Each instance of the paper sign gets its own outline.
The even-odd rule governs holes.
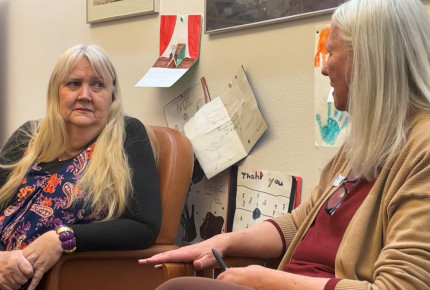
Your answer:
[[[229,170],[226,170],[210,180],[205,177],[198,182],[191,185],[187,196],[181,220],[181,226],[184,234],[180,236],[181,245],[191,244],[200,242],[213,236],[222,233],[226,231],[229,189]]]
[[[200,129],[200,135],[204,135],[208,133],[218,127],[230,121],[229,115],[221,99],[217,97],[207,105],[202,107],[200,110],[196,112],[195,117],[195,121]]]
[[[152,67],[138,82],[135,86],[146,87],[170,87],[180,79],[198,60],[199,56],[201,33],[201,15],[195,15],[181,16],[177,15],[162,15],[160,19],[160,46],[159,57]]]
[[[182,133],[185,131],[183,129],[185,124],[205,103],[202,91],[200,89],[199,82],[192,87],[188,89],[169,103],[164,107],[164,112],[168,127],[175,129]]]
[[[184,129],[186,135],[191,141],[196,156],[204,171],[207,178],[210,178],[234,164],[246,156],[268,127],[259,110],[256,100],[245,73],[243,67],[241,67],[226,90],[217,98],[206,104],[185,124]]]
[[[237,173],[237,181],[236,204],[233,225],[233,231],[247,228],[255,224],[270,218],[282,215],[291,211],[294,200],[295,186],[293,186],[294,177],[281,172],[257,169],[247,168],[239,166]]]
[[[181,224],[178,236],[180,246],[201,242],[219,233],[235,231],[249,227],[261,221],[289,212],[300,204],[302,178],[285,173],[253,167],[233,166],[210,179],[203,176],[200,180],[192,183],[188,192],[181,220]]]

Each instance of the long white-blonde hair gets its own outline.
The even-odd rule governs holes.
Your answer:
[[[340,36],[346,43],[349,48],[353,63],[349,91],[349,98],[348,109],[351,120],[350,134],[346,142],[350,164],[356,173],[370,180],[375,178],[387,159],[396,156],[404,145],[406,141],[408,127],[411,121],[418,112],[430,111],[430,24],[425,8],[419,0],[350,0],[337,8],[332,17],[332,23],[339,28]]]
[[[81,59],[86,58],[90,63],[93,69],[106,84],[112,84],[112,103],[108,113],[107,123],[98,137],[91,159],[84,173],[77,183],[77,187],[87,193],[86,206],[96,213],[102,211],[107,213],[106,219],[118,217],[125,209],[128,197],[132,194],[131,175],[123,144],[125,136],[124,129],[124,116],[122,106],[122,101],[116,72],[110,60],[100,47],[93,45],[76,45],[65,52],[54,68],[49,83],[47,97],[47,115],[40,123],[39,129],[33,126],[31,139],[25,155],[18,162],[6,166],[1,165],[12,170],[6,183],[0,190],[0,208],[4,208],[15,194],[18,187],[25,176],[29,167],[35,162],[49,162],[55,159],[65,151],[69,142],[64,120],[60,114],[59,107],[59,87],[61,83],[65,82],[73,68]]]

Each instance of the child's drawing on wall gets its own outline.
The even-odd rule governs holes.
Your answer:
[[[345,134],[349,119],[347,112],[341,112],[336,109],[333,102],[332,90],[329,79],[321,74],[321,69],[327,60],[328,54],[325,48],[325,45],[328,38],[330,28],[328,25],[322,26],[316,28],[316,44],[314,61],[315,73],[314,80],[315,84],[315,142],[316,146],[340,146],[345,138]]]
[[[176,243],[182,246],[200,242],[215,235],[226,231],[226,222],[228,202],[230,170],[225,170],[208,180],[202,172],[194,172],[181,218],[180,226]]]
[[[224,136],[221,136],[219,140],[216,140],[210,143],[210,148],[205,149],[210,152],[217,152],[215,166],[214,170],[218,170],[218,165],[222,158],[227,159],[225,160],[231,161],[231,158],[228,157],[221,152],[223,144],[223,140]]]
[[[170,87],[175,83],[198,61],[200,48],[201,32],[201,15],[160,15],[159,56],[153,65],[149,70],[138,82],[135,86],[144,87]]]

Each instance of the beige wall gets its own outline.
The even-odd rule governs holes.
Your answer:
[[[240,66],[244,65],[263,114],[270,127],[248,157],[243,161],[243,165],[258,165],[265,169],[271,169],[302,176],[304,180],[303,195],[307,196],[318,180],[319,169],[330,154],[314,146],[313,61],[315,26],[329,23],[329,15],[325,15],[214,35],[202,34],[200,61],[182,80],[170,88],[135,88],[135,84],[151,66],[158,55],[159,14],[153,14],[92,25],[86,24],[86,0],[0,0],[0,146],[17,127],[27,120],[41,118],[45,113],[45,94],[50,73],[58,57],[68,48],[77,43],[94,43],[102,46],[110,56],[118,71],[124,97],[126,112],[149,124],[166,125],[162,107],[202,76],[206,77],[212,97],[218,95]],[[204,14],[204,0],[160,0],[160,14]]]

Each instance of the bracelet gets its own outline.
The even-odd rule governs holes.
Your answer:
[[[63,251],[66,253],[73,253],[76,249],[76,239],[73,230],[69,227],[64,225],[60,225],[56,227],[56,233],[57,233],[62,244]]]

